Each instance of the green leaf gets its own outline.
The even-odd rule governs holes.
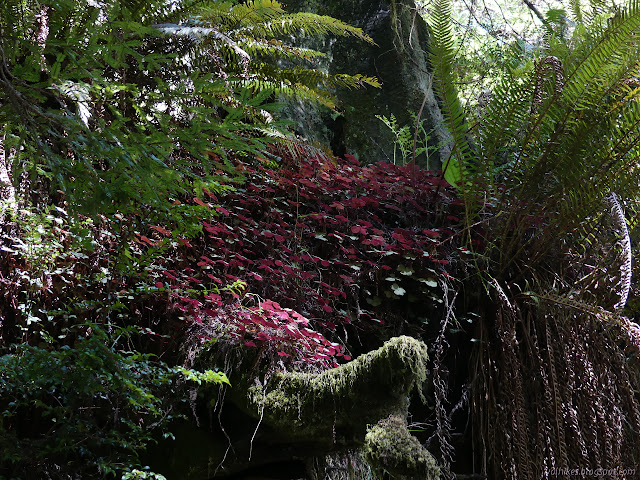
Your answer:
[[[391,288],[393,292],[396,296],[403,296],[406,292],[406,290],[398,285],[399,284],[395,283],[391,285]]]

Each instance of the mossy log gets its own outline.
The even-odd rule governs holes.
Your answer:
[[[271,374],[262,382],[256,379],[255,358],[243,358],[231,380],[232,386],[221,398],[217,389],[202,387],[199,397],[210,406],[213,398],[230,402],[240,409],[226,407],[221,418],[206,417],[214,411],[207,408],[199,409],[201,416],[199,424],[193,421],[177,424],[174,429],[176,441],[165,441],[149,455],[149,462],[170,479],[177,478],[200,480],[231,475],[253,468],[266,469],[275,462],[294,464],[331,454],[357,450],[364,453],[373,470],[389,472],[394,480],[427,480],[439,478],[439,470],[433,457],[407,429],[406,422],[410,396],[415,387],[420,395],[427,379],[428,349],[423,342],[404,336],[389,340],[380,348],[363,355],[345,365],[316,374],[289,372]],[[225,424],[221,431],[215,424],[219,421]],[[207,353],[198,360],[207,363]]]
[[[439,478],[439,471],[433,458],[407,430],[406,419],[410,393],[415,387],[422,397],[422,388],[427,379],[427,348],[424,343],[410,337],[403,336],[389,340],[380,348],[361,356],[349,363],[318,374],[298,373],[275,373],[263,384],[258,382],[246,388],[244,409],[277,434],[277,443],[290,443],[313,448],[318,454],[346,448],[361,448],[366,445],[366,451],[376,467],[406,478]]]

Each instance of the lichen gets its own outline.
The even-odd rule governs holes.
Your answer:
[[[378,473],[387,472],[395,479],[418,478],[422,480],[440,479],[440,470],[434,458],[407,429],[405,418],[391,415],[368,430],[365,440],[364,453],[369,463]]]

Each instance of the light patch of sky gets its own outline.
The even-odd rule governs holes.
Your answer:
[[[455,0],[454,5],[453,18],[457,26],[458,34],[465,33],[471,38],[471,42],[478,42],[482,37],[490,36],[500,43],[518,39],[526,43],[533,44],[538,44],[543,35],[542,24],[533,11],[523,1],[503,0]],[[562,1],[556,0],[533,0],[529,2],[544,16],[547,11],[554,9],[563,9]],[[465,28],[469,32],[461,32]]]
[[[546,32],[538,15],[545,17],[548,11],[563,9],[562,0],[525,0],[534,8],[530,8],[524,0],[453,0],[452,17],[455,41],[457,46],[456,65],[458,74],[457,85],[461,96],[470,107],[482,102],[484,97],[490,94],[495,84],[499,79],[505,62],[512,56],[511,52],[520,50],[531,53],[544,42]],[[428,22],[431,0],[417,0]]]

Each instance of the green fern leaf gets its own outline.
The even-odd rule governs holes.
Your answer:
[[[429,23],[431,34],[430,57],[433,68],[434,85],[441,102],[446,124],[452,137],[452,144],[451,155],[443,167],[445,177],[451,184],[460,185],[465,183],[465,171],[473,162],[473,155],[467,137],[469,130],[466,120],[466,113],[460,101],[455,86],[455,72],[453,68],[455,57],[455,49],[451,16],[451,0],[435,0]]]

